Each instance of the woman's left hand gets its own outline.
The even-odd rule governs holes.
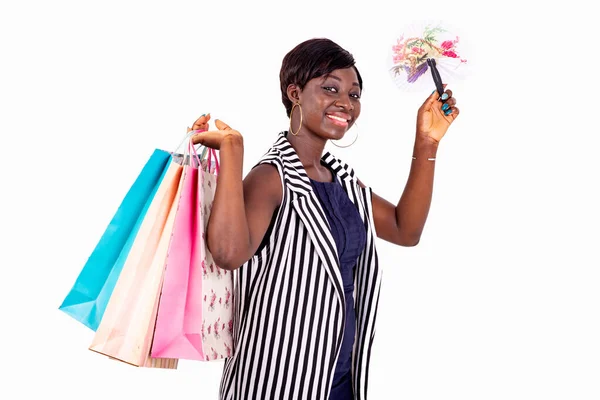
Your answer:
[[[430,139],[438,143],[446,133],[449,127],[459,114],[459,110],[456,106],[456,101],[451,90],[446,90],[440,98],[437,91],[431,94],[419,109],[417,117],[417,134],[418,136]],[[447,87],[444,84],[444,89]]]

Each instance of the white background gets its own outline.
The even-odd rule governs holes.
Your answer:
[[[0,308],[3,368],[0,398],[122,399],[131,398],[217,399],[222,363],[181,362],[178,371],[133,368],[86,350],[94,333],[57,310],[125,194],[154,148],[173,149],[196,117],[207,111],[238,129],[245,137],[245,173],[288,125],[280,98],[278,74],[283,56],[299,42],[314,37],[329,37],[353,53],[364,79],[363,112],[356,129],[361,136],[351,149],[330,149],[353,166],[361,179],[394,204],[399,199],[408,173],[417,107],[429,93],[405,94],[395,88],[385,68],[390,46],[403,25],[419,19],[442,19],[460,30],[463,53],[474,69],[466,81],[449,82],[462,113],[439,146],[433,204],[420,245],[409,249],[378,242],[384,277],[369,386],[371,399],[545,399],[600,399],[600,287],[598,165],[597,35],[591,32],[594,13],[577,2],[480,2],[468,7],[460,1],[392,2],[278,2],[271,5],[255,2],[55,1],[5,1],[0,7],[1,264],[3,272]]]

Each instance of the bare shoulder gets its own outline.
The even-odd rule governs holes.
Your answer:
[[[274,165],[265,163],[255,166],[247,175],[244,179],[244,194],[246,198],[251,197],[263,198],[261,199],[275,206],[275,207],[281,204],[282,198],[282,184],[279,172]]]

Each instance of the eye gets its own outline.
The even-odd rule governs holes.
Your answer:
[[[337,93],[337,88],[333,87],[325,86],[323,87],[321,87],[325,90],[333,93]]]
[[[351,97],[358,100],[361,97],[360,94],[354,93],[349,95],[351,96]]]

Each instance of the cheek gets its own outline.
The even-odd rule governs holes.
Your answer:
[[[304,107],[305,117],[307,120],[316,121],[322,120],[326,106],[317,101],[312,101]]]

